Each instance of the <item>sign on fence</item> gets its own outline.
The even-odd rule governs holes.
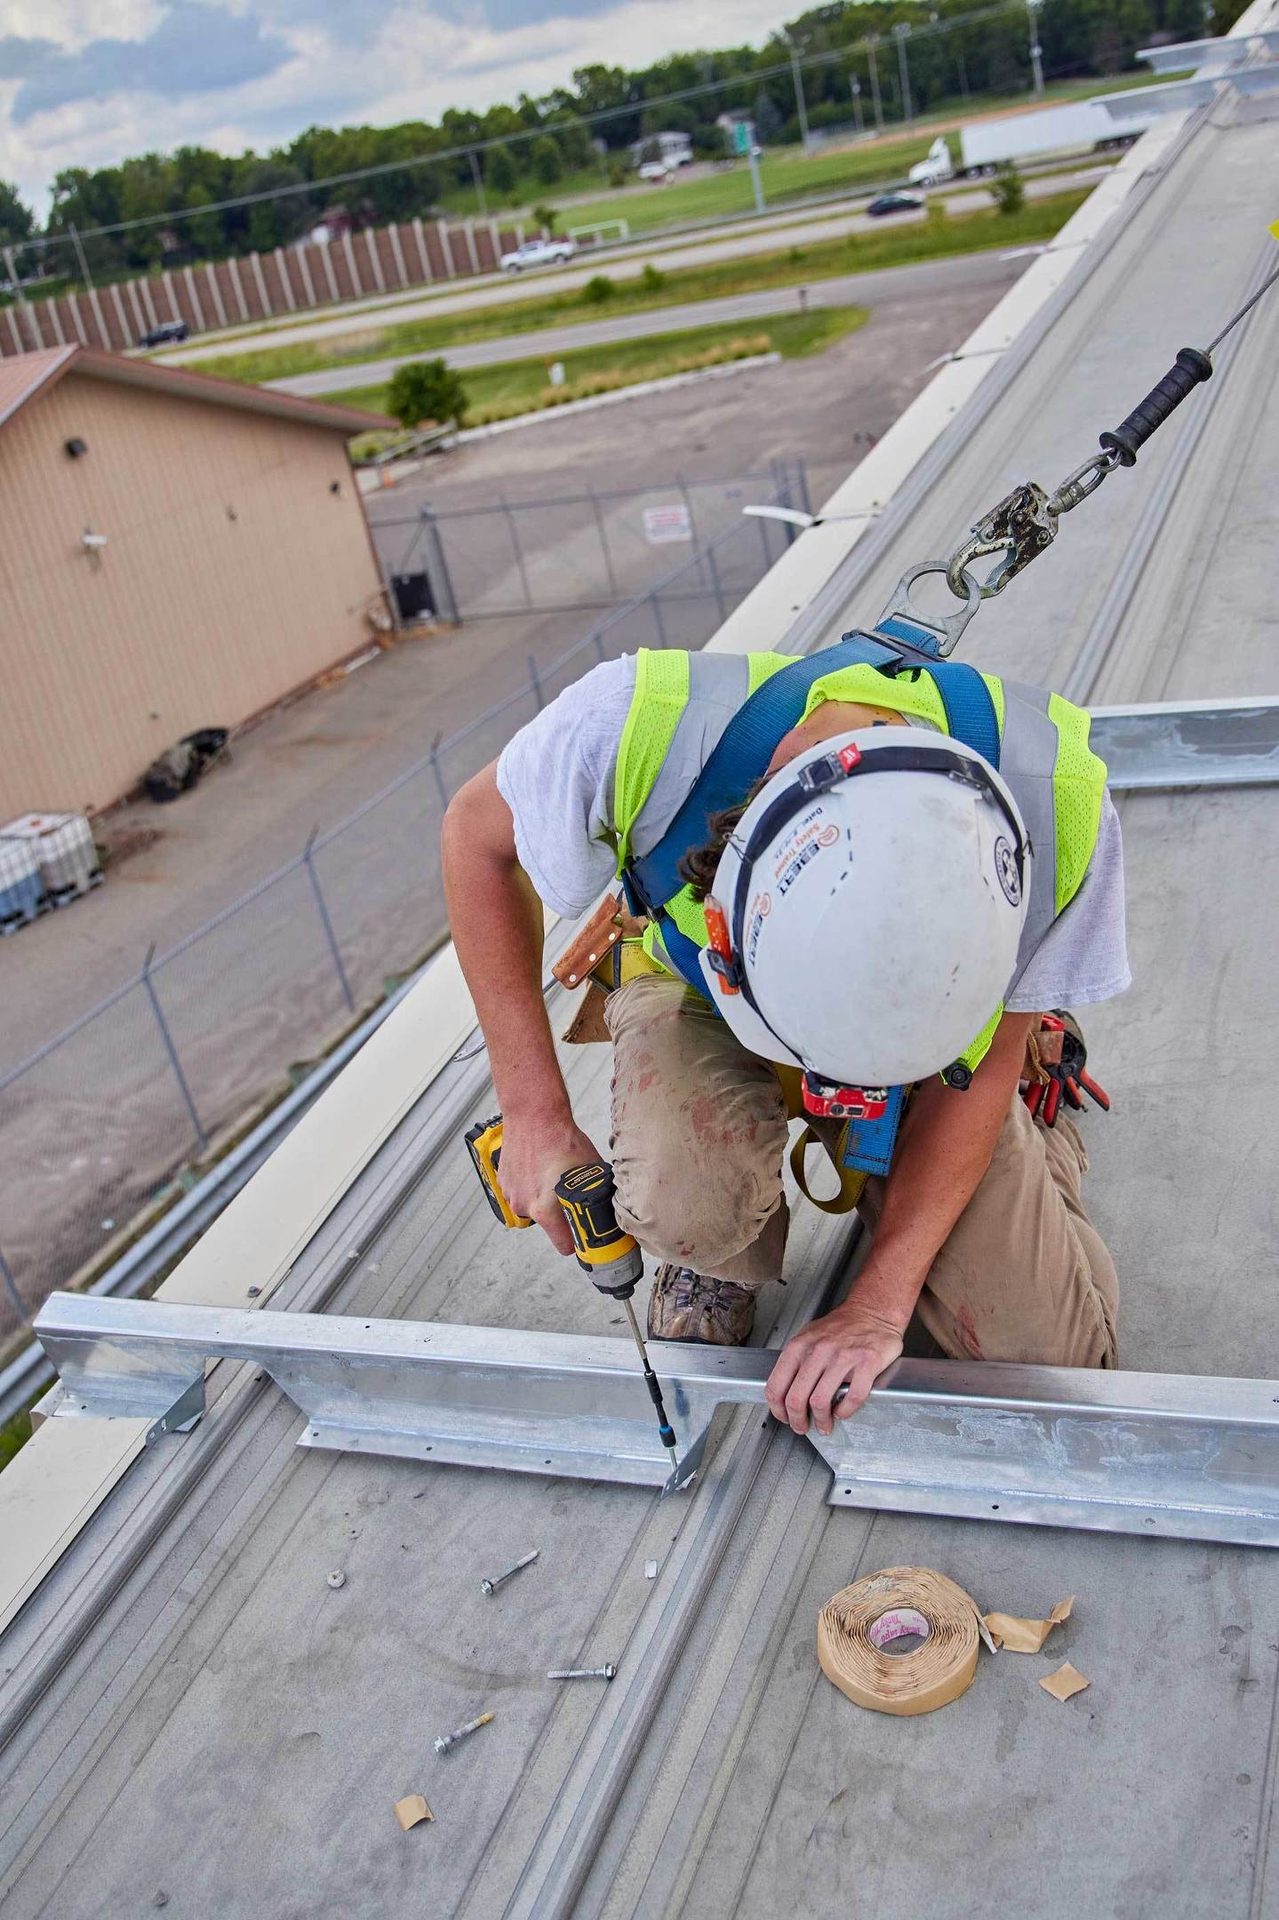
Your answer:
[[[689,508],[684,503],[643,509],[643,517],[646,541],[651,544],[689,543],[693,538]]]

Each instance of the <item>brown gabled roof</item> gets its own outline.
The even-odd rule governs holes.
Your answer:
[[[263,414],[335,431],[347,436],[396,424],[385,416],[321,400],[294,396],[190,370],[74,344],[0,360],[0,429],[24,406],[69,372],[191,400]]]

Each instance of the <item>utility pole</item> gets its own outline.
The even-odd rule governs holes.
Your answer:
[[[1030,34],[1029,50],[1032,67],[1033,92],[1036,97],[1042,95],[1044,90],[1044,78],[1042,64],[1042,49],[1039,42],[1038,27],[1038,15],[1042,0],[1027,0],[1027,6]]]
[[[900,79],[904,120],[910,123],[913,119],[913,106],[911,98],[906,50],[906,42],[910,32],[910,26],[906,23],[897,23],[892,30],[897,41]]]
[[[474,185],[478,197],[480,217],[485,217],[487,213],[486,199],[484,185],[475,150],[471,149],[467,152]]]
[[[877,62],[878,36],[870,36],[866,43],[868,58],[873,110],[877,131],[881,133],[884,129],[884,120]]]
[[[810,141],[802,76],[797,49],[791,43],[790,50],[790,57],[797,113],[799,122],[803,151],[808,154]]]
[[[25,321],[27,331],[31,338],[31,344],[34,349],[40,344],[30,317],[29,303],[24,289],[21,284],[17,270],[15,248],[11,245],[5,245],[0,250],[4,260],[9,283],[13,291],[18,311]]]
[[[861,100],[861,86],[859,78],[855,74],[850,76],[850,89],[854,114],[855,128],[860,133],[863,129],[863,114]]]
[[[68,223],[68,230],[78,261],[81,275],[87,290],[92,290],[94,284],[90,273],[85,250],[77,229],[74,223]]]

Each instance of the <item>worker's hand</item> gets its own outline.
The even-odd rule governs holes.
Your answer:
[[[851,1300],[802,1329],[785,1345],[766,1383],[766,1401],[773,1415],[801,1435],[807,1432],[810,1416],[820,1434],[830,1435],[834,1418],[847,1418],[864,1403],[875,1379],[902,1354],[903,1335],[896,1325]],[[848,1392],[836,1408],[834,1401],[838,1389],[847,1383]]]
[[[503,1193],[514,1210],[540,1224],[560,1254],[573,1253],[572,1236],[553,1189],[568,1170],[601,1159],[592,1141],[569,1118],[552,1121],[510,1118],[509,1112],[504,1118],[503,1141],[498,1174]]]

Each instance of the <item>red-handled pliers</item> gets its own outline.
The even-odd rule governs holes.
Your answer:
[[[1043,1015],[1041,1031],[1061,1032],[1062,1038],[1062,1055],[1059,1063],[1042,1065],[1048,1077],[1046,1082],[1034,1082],[1027,1089],[1023,1097],[1032,1118],[1039,1117],[1049,1128],[1055,1124],[1063,1095],[1075,1111],[1083,1110],[1085,1091],[1103,1111],[1110,1111],[1109,1095],[1086,1071],[1086,1048],[1081,1037],[1068,1026],[1060,1014],[1051,1013]]]

